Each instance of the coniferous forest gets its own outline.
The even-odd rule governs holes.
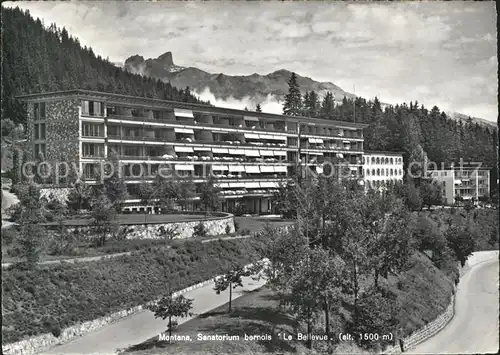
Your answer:
[[[47,27],[39,19],[34,20],[28,11],[23,11],[18,8],[12,9],[2,7],[2,90],[2,119],[9,118],[15,123],[25,123],[25,114],[22,104],[14,98],[19,95],[33,93],[75,89],[84,89],[108,92],[195,103],[205,103],[190,94],[189,90],[180,90],[167,83],[129,73],[117,67],[107,60],[94,53],[91,48],[82,47],[77,38],[71,36],[65,28],[59,29],[54,23]]]
[[[25,123],[25,114],[23,106],[14,96],[47,91],[67,90],[77,88],[203,104],[186,89],[181,91],[167,83],[129,73],[114,65],[106,59],[94,54],[91,48],[82,47],[77,38],[71,36],[65,28],[59,29],[54,23],[47,27],[39,19],[34,20],[28,12],[17,9],[2,8],[2,61],[2,119],[9,118],[15,123]],[[439,164],[462,161],[482,162],[484,166],[491,167],[491,190],[496,192],[497,170],[497,154],[498,132],[496,128],[479,125],[470,118],[464,121],[457,121],[450,118],[436,106],[429,110],[417,102],[412,102],[383,108],[378,99],[371,101],[357,97],[355,103],[345,98],[342,103],[336,104],[331,93],[321,97],[313,91],[303,96],[299,95],[291,99],[301,102],[290,102],[291,108],[287,114],[308,116],[343,121],[353,121],[370,125],[365,130],[365,150],[404,151],[406,163],[412,154],[425,154],[429,160]]]
[[[398,151],[404,152],[405,164],[414,159],[421,160],[421,156],[425,155],[428,161],[437,163],[440,168],[442,164],[458,163],[462,160],[466,162],[481,162],[483,166],[491,168],[490,173],[491,191],[493,195],[497,190],[498,167],[497,169],[498,133],[498,128],[478,124],[469,117],[466,121],[457,121],[449,117],[436,106],[428,109],[416,101],[383,108],[377,97],[372,101],[357,97],[355,101],[344,98],[341,104],[335,104],[333,94],[327,93],[322,99],[316,92],[306,92],[299,103],[288,104],[285,99],[285,107],[292,107],[297,109],[292,114],[342,121],[348,121],[369,124],[364,131],[365,139],[364,150]],[[297,85],[291,77],[289,86]]]

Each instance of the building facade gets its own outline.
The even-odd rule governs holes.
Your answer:
[[[404,172],[403,157],[402,153],[397,152],[365,151],[363,155],[365,190],[374,189],[378,190],[387,186],[388,184],[403,181]]]
[[[281,183],[294,173],[298,164],[321,174],[324,161],[333,161],[347,165],[353,177],[363,178],[363,124],[253,112],[202,105],[82,90],[71,91],[26,95],[19,98],[27,103],[27,130],[33,158],[41,157],[49,163],[66,162],[75,165],[85,180],[91,184],[96,182],[95,169],[114,152],[118,158],[132,200],[137,202],[139,184],[144,181],[152,182],[159,169],[170,169],[176,178],[191,178],[195,184],[204,182],[209,173],[216,177],[224,197],[223,210],[231,213],[240,203],[248,213],[272,213],[272,197]]]
[[[471,200],[473,200],[476,205],[481,198],[490,196],[490,172],[488,168],[481,168],[466,165],[454,166],[439,170],[435,169],[427,172],[429,177],[441,184],[446,204],[451,205],[455,204],[456,202]]]

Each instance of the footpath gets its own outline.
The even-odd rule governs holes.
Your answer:
[[[65,344],[59,345],[49,350],[39,353],[40,355],[45,354],[50,355],[61,354],[59,355],[82,354],[88,355],[92,354],[109,355],[115,354],[119,351],[147,340],[158,335],[166,330],[168,321],[160,319],[155,319],[153,313],[149,311],[143,311],[129,316],[96,331],[92,332]],[[200,288],[184,293],[183,296],[188,298],[193,299],[193,310],[194,316],[178,319],[178,323],[181,324],[195,317],[227,303],[229,296],[229,291],[227,290],[218,295],[213,289],[214,283],[212,282]],[[243,277],[243,283],[244,287],[233,290],[233,299],[236,299],[248,292],[262,287],[266,282],[262,280],[256,282],[249,277]]]

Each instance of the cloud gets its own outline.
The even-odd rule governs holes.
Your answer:
[[[392,2],[370,3],[318,2],[123,2],[20,2],[10,5],[29,9],[32,15],[42,17],[47,25],[53,22],[66,27],[71,34],[78,37],[83,45],[91,46],[95,52],[114,61],[123,61],[134,53],[149,58],[155,58],[167,51],[173,51],[176,64],[183,66],[195,66],[208,72],[232,75],[266,74],[284,68],[319,81],[330,81],[349,91],[353,84],[369,97],[379,94],[411,100],[427,101],[431,105],[460,107],[465,96],[469,107],[489,106],[490,113],[497,109],[490,103],[496,100],[496,93],[490,89],[496,86],[497,71],[496,54],[496,27],[495,6],[494,2]],[[470,77],[483,77],[485,81],[470,83]],[[428,88],[428,92],[418,91],[419,86]],[[496,114],[486,118],[496,120]]]
[[[270,93],[262,102],[257,102],[253,99],[249,97],[245,97],[241,99],[235,99],[234,97],[230,97],[225,100],[215,98],[215,96],[207,86],[203,91],[199,93],[195,91],[191,92],[200,99],[204,101],[210,101],[210,103],[216,106],[221,107],[242,110],[246,108],[251,111],[255,111],[257,104],[260,103],[262,111],[268,113],[282,114],[282,104],[274,97]]]

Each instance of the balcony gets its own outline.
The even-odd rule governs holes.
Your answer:
[[[147,122],[158,123],[173,124],[190,126],[194,129],[217,128],[226,128],[239,130],[254,131],[282,133],[286,133],[287,132],[284,127],[280,128],[270,128],[260,127],[259,125],[253,126],[249,126],[239,125],[228,123],[209,123],[193,121],[187,121],[185,122],[176,120],[175,118],[168,119],[164,118],[154,118],[143,116],[128,116],[108,113],[108,119],[122,120],[140,122]]]
[[[245,158],[229,157],[211,157],[205,156],[175,157],[166,159],[159,155],[154,156],[136,155],[119,155],[119,159],[124,161],[131,160],[143,160],[147,161],[150,160],[161,160],[165,162],[165,163],[174,162],[207,163],[205,164],[225,164],[236,163],[246,165],[288,165],[294,163],[293,161],[285,160],[271,160],[275,158],[264,158],[261,160],[250,160]]]

